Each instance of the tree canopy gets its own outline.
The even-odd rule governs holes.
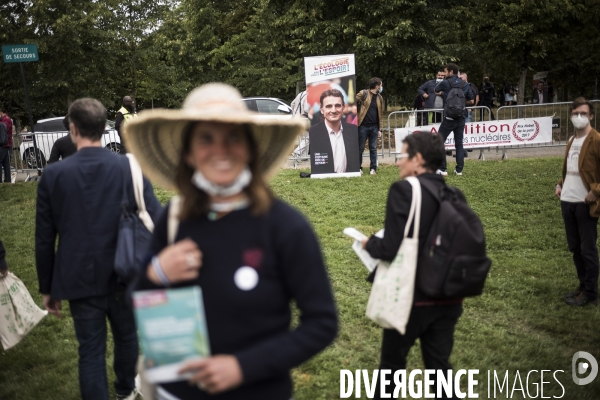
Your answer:
[[[600,67],[598,20],[600,9],[593,0],[499,0],[492,2],[485,0],[390,0],[375,2],[348,0],[329,2],[322,0],[220,0],[129,0],[125,3],[114,0],[9,0],[0,5],[0,44],[36,43],[41,60],[25,65],[35,119],[55,115],[64,115],[71,101],[79,97],[95,97],[104,103],[111,114],[117,111],[124,95],[135,97],[139,108],[160,107],[178,107],[191,89],[205,82],[222,81],[238,87],[244,96],[273,96],[291,100],[304,81],[303,57],[351,53],[356,55],[357,85],[362,88],[372,76],[383,78],[386,100],[392,104],[411,105],[419,85],[432,78],[436,68],[453,61],[469,74],[471,83],[480,83],[485,74],[498,85],[504,82],[518,83],[524,99],[530,94],[532,75],[539,71],[549,71],[549,77],[562,101],[581,95],[591,98],[597,95],[597,78]],[[14,118],[24,118],[26,109],[18,64],[0,64],[0,102]]]

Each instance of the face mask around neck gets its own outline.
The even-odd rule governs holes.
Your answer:
[[[242,192],[250,183],[252,179],[252,174],[248,166],[237,177],[232,184],[225,186],[215,184],[211,182],[199,171],[194,172],[191,181],[194,186],[205,192],[210,196],[219,197],[227,197],[236,195]]]

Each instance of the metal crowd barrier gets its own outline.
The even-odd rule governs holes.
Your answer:
[[[538,104],[531,104],[499,107],[497,111],[497,119],[501,120],[527,118],[542,117],[553,117],[553,122],[552,137],[553,139],[551,143],[528,144],[519,145],[512,145],[503,147],[503,154],[502,158],[507,158],[507,150],[513,148],[542,147],[565,146],[569,138],[574,132],[570,119],[569,108],[573,102],[565,102]],[[591,100],[594,110],[594,115],[597,115],[600,105],[600,100]],[[590,121],[595,130],[597,126],[596,118]]]
[[[13,147],[11,155],[11,173],[15,175],[21,173],[26,175],[25,181],[30,180],[32,176],[39,175],[47,165],[54,143],[59,139],[67,135],[66,131],[58,132],[42,132],[30,133],[32,132],[20,133],[13,136]],[[102,145],[107,148],[116,153],[124,153],[118,133],[114,129],[106,130],[101,140]],[[34,147],[34,136],[37,146],[37,154]]]
[[[400,128],[426,126],[433,124],[441,123],[444,117],[443,108],[438,109],[414,110],[397,111],[390,113],[388,117],[388,156],[399,154],[399,149],[394,149],[397,151],[392,152],[392,134],[396,128]],[[475,107],[467,107],[468,110],[471,110],[472,122],[483,121],[490,121],[492,118],[492,112],[488,106],[477,106]],[[483,152],[485,148],[480,148],[479,158],[484,159]]]

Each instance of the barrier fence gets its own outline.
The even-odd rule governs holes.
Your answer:
[[[427,109],[425,110],[414,110],[396,111],[389,114],[387,132],[388,140],[388,156],[398,154],[398,149],[392,153],[392,134],[395,129],[400,128],[426,126],[432,124],[442,123],[443,117],[443,109]],[[470,117],[472,122],[485,121],[490,121],[492,118],[492,112],[488,106],[478,106],[476,107],[468,107]],[[483,158],[483,149],[480,149],[480,153],[479,157]]]
[[[32,176],[38,175],[49,162],[54,143],[59,139],[68,135],[66,131],[58,132],[40,132],[32,133],[30,132],[13,135],[13,146],[10,159],[12,179],[16,179],[16,174],[26,174],[25,181],[30,180]],[[123,153],[123,149],[117,131],[112,130],[106,130],[101,140],[102,146],[107,148],[116,153]],[[37,154],[34,145],[34,136],[37,146]]]
[[[493,111],[486,107],[472,107],[483,111],[477,112],[473,109],[473,122],[480,121],[503,120],[544,117],[552,117],[552,142],[548,143],[526,144],[499,146],[492,146],[487,149],[496,148],[496,151],[503,151],[502,158],[508,158],[507,152],[509,149],[549,147],[554,146],[565,146],[569,137],[575,133],[570,118],[569,108],[573,102],[559,102],[561,103],[531,104],[499,107],[494,116]],[[398,154],[398,149],[393,153],[392,148],[392,134],[394,129],[406,127],[411,116],[415,116],[417,124],[411,126],[419,126],[428,125],[425,123],[419,124],[419,122],[437,123],[436,121],[441,122],[441,118],[433,121],[424,118],[424,113],[430,113],[437,112],[443,116],[443,108],[434,110],[412,110],[392,112],[388,117],[388,131],[389,155]],[[600,112],[600,100],[591,100],[595,117]],[[591,120],[592,128],[597,129],[597,118]],[[481,147],[479,158],[484,159],[483,153],[485,149]]]

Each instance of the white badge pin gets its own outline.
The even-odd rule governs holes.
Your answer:
[[[255,269],[248,266],[243,266],[236,271],[234,275],[234,281],[237,287],[241,290],[247,291],[251,290],[255,288],[257,284],[259,279],[258,274]]]

